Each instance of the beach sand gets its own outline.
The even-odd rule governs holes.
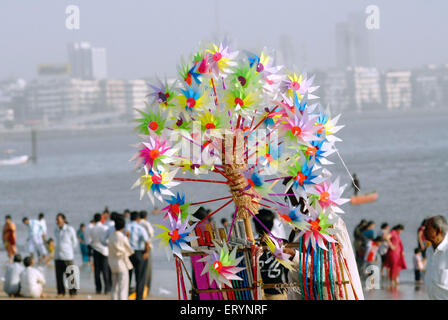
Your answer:
[[[56,288],[49,287],[44,288],[44,292],[46,296],[45,298],[36,299],[20,297],[9,297],[3,290],[3,283],[0,283],[0,300],[110,300],[110,294],[97,294],[84,290],[79,290],[77,295],[72,298],[70,295],[66,294],[65,297],[57,297],[57,293]],[[150,294],[146,300],[173,300],[173,298],[161,297]]]
[[[396,289],[391,289],[385,286],[380,289],[364,290],[365,300],[429,300],[423,285],[414,285],[416,284],[409,282],[400,284]],[[57,289],[49,287],[44,289],[46,296],[45,298],[34,300],[110,300],[110,296],[102,294],[100,295],[84,290],[79,291],[76,297],[72,298],[68,295],[62,298],[57,297],[56,290]],[[17,297],[10,298],[3,292],[3,285],[1,282],[0,287],[0,300],[29,300],[29,298]],[[163,297],[150,294],[150,296],[145,300],[176,300],[175,298]]]

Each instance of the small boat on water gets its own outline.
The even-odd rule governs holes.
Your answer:
[[[0,166],[5,165],[3,166],[10,165],[16,165],[23,164],[29,161],[30,157],[27,155],[21,155],[23,156],[12,157],[8,159],[0,159]]]
[[[375,191],[373,191],[371,192],[354,196],[351,197],[351,204],[353,205],[362,204],[370,202],[376,201],[378,197],[378,193]]]

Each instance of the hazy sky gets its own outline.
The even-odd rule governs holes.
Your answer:
[[[62,63],[67,61],[66,46],[68,42],[86,40],[97,46],[107,48],[109,77],[120,78],[135,78],[157,74],[173,76],[180,56],[190,54],[200,40],[214,40],[218,30],[221,36],[227,35],[239,48],[260,49],[264,46],[279,48],[281,36],[291,39],[296,67],[309,69],[335,66],[334,24],[345,19],[350,11],[364,11],[367,5],[374,4],[380,8],[380,30],[372,31],[375,43],[375,60],[377,67],[398,68],[422,65],[432,63],[437,64],[448,63],[448,0],[369,0],[310,0],[306,1],[296,0],[163,0],[158,1],[130,0],[123,1],[113,0],[0,0],[0,79],[12,75],[29,79],[35,77],[37,65],[41,63]],[[67,30],[65,26],[65,7],[71,3],[80,7],[80,30]]]

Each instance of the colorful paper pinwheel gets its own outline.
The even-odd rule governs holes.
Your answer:
[[[161,203],[163,200],[162,195],[175,195],[168,189],[179,184],[179,182],[172,181],[178,170],[178,169],[170,172],[166,171],[163,167],[148,169],[144,167],[145,174],[138,178],[132,187],[133,190],[136,186],[141,186],[140,193],[140,199],[142,199],[145,193],[147,194],[153,204],[154,204],[154,197],[158,199]]]
[[[205,250],[208,254],[204,257],[197,261],[202,262],[207,262],[202,271],[201,276],[208,273],[210,285],[214,280],[220,289],[224,284],[232,288],[232,284],[231,280],[244,280],[236,274],[246,268],[238,267],[243,258],[243,256],[236,258],[237,246],[230,253],[226,243],[221,247],[217,242],[213,241],[215,246],[214,250]]]
[[[209,63],[211,70],[214,74],[217,77],[221,76],[225,78],[227,74],[231,72],[231,68],[236,66],[238,64],[233,60],[238,56],[238,51],[230,52],[229,46],[224,46],[221,42],[218,48],[218,46],[214,44],[211,44],[211,49],[207,50],[208,53],[210,53],[209,58]]]
[[[295,269],[293,264],[290,259],[291,255],[284,252],[284,250],[285,246],[281,244],[275,239],[269,235],[265,235],[263,239],[270,251],[278,262],[284,266],[286,268],[292,271],[296,270]]]
[[[324,240],[330,242],[337,242],[332,236],[336,234],[339,231],[333,227],[336,220],[329,217],[330,213],[323,210],[318,205],[316,209],[310,206],[307,206],[309,216],[307,220],[310,225],[308,230],[303,230],[296,236],[299,237],[303,236],[305,246],[307,247],[311,244],[312,248],[316,251],[317,246],[325,250],[328,250],[328,246],[324,242]]]
[[[184,194],[180,195],[181,194],[177,193],[176,196],[171,196],[171,198],[169,199],[165,199],[167,203],[169,203],[170,204],[161,210],[162,212],[166,212],[163,218],[165,219],[169,216],[176,220],[180,218],[182,222],[183,221],[184,221],[188,218],[189,214],[188,209],[190,205],[190,203],[186,203],[185,200],[185,196]]]
[[[165,247],[168,259],[174,254],[183,260],[182,254],[182,250],[189,251],[195,251],[188,243],[198,238],[197,236],[190,236],[190,234],[195,228],[196,224],[189,225],[189,220],[187,219],[183,222],[179,219],[175,219],[168,215],[169,219],[162,225],[156,224],[156,226],[164,230],[163,232],[156,236],[156,238],[161,238],[160,245],[164,245]]]
[[[166,139],[153,134],[150,134],[148,138],[148,142],[142,142],[143,148],[138,151],[129,161],[137,160],[136,165],[137,167],[142,164],[148,168],[148,169],[173,161],[172,156],[176,153],[177,149],[171,147]]]
[[[307,230],[309,226],[309,224],[307,221],[307,217],[306,215],[301,213],[299,207],[287,206],[279,206],[276,208],[279,216],[281,220],[288,224],[298,229],[299,230]]]
[[[340,186],[339,177],[332,183],[330,180],[326,180],[320,183],[315,185],[314,187],[317,192],[319,196],[318,202],[322,209],[330,208],[331,211],[335,213],[344,213],[344,211],[339,207],[343,204],[351,200],[349,199],[341,198],[342,194],[346,187],[346,185]]]

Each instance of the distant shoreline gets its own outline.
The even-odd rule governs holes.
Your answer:
[[[400,109],[384,110],[377,109],[373,110],[365,110],[361,112],[353,111],[343,111],[332,114],[335,116],[340,113],[343,118],[350,119],[354,118],[359,119],[385,118],[394,117],[405,117],[418,115],[422,116],[427,115],[436,115],[434,114],[448,115],[448,107],[441,107],[437,108],[425,108],[419,109],[413,108],[405,110]],[[83,132],[108,131],[135,130],[136,124],[130,121],[131,122],[102,125],[68,126],[38,127],[34,128],[39,134],[52,133],[59,131],[62,132],[71,132],[76,133]],[[32,129],[30,126],[26,128],[8,129],[0,129],[0,137],[5,134],[12,138],[19,137],[22,135],[29,135]]]

